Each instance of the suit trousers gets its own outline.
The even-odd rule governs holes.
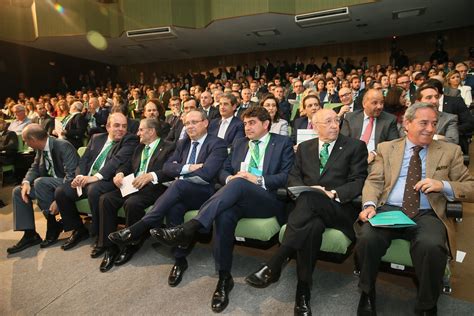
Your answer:
[[[21,186],[15,187],[13,191],[13,207],[14,229],[15,231],[19,231],[31,229],[35,229],[35,223],[32,200],[36,199],[39,207],[46,214],[49,209],[51,204],[55,199],[55,189],[62,184],[64,180],[63,178],[41,177],[34,180],[33,185],[32,183],[28,203],[24,202],[21,197]]]
[[[126,225],[128,227],[139,221],[145,214],[145,209],[154,203],[165,190],[167,188],[159,184],[155,185],[149,184],[139,191],[123,198],[120,190],[115,190],[104,194],[100,197],[99,208],[99,237],[98,242],[99,246],[111,246],[112,244],[108,238],[108,235],[116,230],[117,224],[117,216],[119,209],[123,206],[126,216]]]
[[[284,202],[277,199],[276,195],[244,179],[238,178],[230,181],[207,201],[202,206],[195,220],[199,221],[206,231],[210,230],[215,219],[215,228],[216,232],[214,244],[214,257],[216,261],[217,270],[231,271],[232,263],[232,257],[235,235],[235,229],[240,218],[269,218],[275,216],[282,219],[285,206]]]
[[[101,180],[96,182],[88,184],[83,190],[81,197],[78,197],[76,189],[71,187],[71,182],[66,183],[57,188],[55,195],[59,210],[63,219],[64,229],[66,231],[77,229],[83,225],[80,215],[75,204],[76,201],[87,198],[89,203],[92,218],[91,233],[93,235],[97,235],[99,231],[99,200],[101,195],[107,192],[114,190],[116,188],[112,181],[105,181]]]
[[[297,198],[295,208],[290,212],[287,225],[282,244],[297,251],[297,272],[298,280],[306,283],[312,285],[312,276],[322,242],[322,236],[326,228],[335,228],[341,230],[351,229],[351,225],[348,219],[352,217],[339,203],[330,199],[326,194],[318,192],[304,192]]]
[[[429,309],[433,308],[436,304],[442,288],[442,280],[447,262],[448,250],[446,246],[447,242],[447,234],[445,226],[432,210],[426,213],[417,215],[413,220],[418,224],[412,227],[395,229],[379,228],[372,227],[368,222],[361,224],[360,230],[357,235],[356,256],[360,271],[359,287],[367,293],[374,287],[379,266],[381,259],[385,254],[393,239],[404,239],[410,241],[410,253],[419,284],[416,308],[420,310]]]

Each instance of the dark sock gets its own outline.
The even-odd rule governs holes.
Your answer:
[[[269,260],[267,264],[272,271],[281,271],[283,264],[287,262],[288,258],[295,252],[295,250],[289,246],[281,245],[278,250],[276,254]]]
[[[145,232],[149,230],[149,227],[141,220],[129,227],[129,231],[130,229],[132,239],[137,239],[141,237]]]
[[[175,265],[182,266],[187,264],[187,261],[185,257],[181,257],[179,258],[175,258]]]
[[[219,270],[219,276],[220,280],[222,278],[230,278],[232,277],[229,271],[225,270]]]
[[[187,236],[193,236],[197,231],[203,227],[200,222],[194,219],[193,219],[183,224],[184,234]]]
[[[310,294],[310,288],[309,284],[303,281],[298,280],[297,287],[296,296],[303,295],[309,296]]]
[[[31,238],[35,236],[36,235],[36,231],[34,229],[32,230],[25,230],[24,233],[24,237],[29,238]]]

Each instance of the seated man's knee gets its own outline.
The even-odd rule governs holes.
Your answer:
[[[50,177],[39,177],[34,180],[33,185],[34,187],[38,188],[45,184],[45,181],[49,178],[50,180]]]
[[[412,245],[412,249],[429,255],[439,256],[443,256],[447,255],[447,250],[446,246],[442,244],[438,241],[435,239],[428,238],[426,239],[418,240],[414,241]]]

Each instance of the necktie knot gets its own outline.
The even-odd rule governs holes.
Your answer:
[[[256,146],[258,146],[260,142],[260,140],[252,140],[252,143]]]
[[[326,150],[327,150],[330,144],[328,143],[324,143],[323,145],[323,149]]]
[[[413,149],[413,153],[415,154],[419,154],[419,152],[424,148],[421,146],[416,146],[412,147]]]
[[[198,146],[199,142],[195,141],[196,142],[192,142],[193,147],[196,148]]]

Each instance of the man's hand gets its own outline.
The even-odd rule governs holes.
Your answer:
[[[29,203],[29,197],[28,197],[30,193],[31,189],[31,187],[29,183],[27,182],[23,182],[21,186],[21,195],[22,199],[25,203]]]
[[[146,185],[152,181],[153,181],[153,177],[150,172],[146,174],[143,174],[134,179],[134,180],[132,183],[132,185],[136,188],[140,190],[141,189]]]
[[[87,185],[87,184],[99,181],[98,177],[94,176],[82,176],[79,181],[79,185],[77,186],[84,187]]]
[[[254,175],[246,171],[239,171],[236,175],[232,176],[233,177],[228,180],[231,180],[235,178],[241,178],[246,179],[246,180],[255,184],[257,184],[257,176]]]
[[[77,175],[73,180],[71,183],[71,187],[74,188],[80,187],[81,179],[84,176],[82,175]]]
[[[341,107],[339,112],[338,115],[340,117],[344,116],[344,114],[350,111],[350,107],[349,105],[345,105]]]
[[[50,212],[50,214],[55,215],[56,215],[60,212],[59,211],[56,201],[53,201],[50,206],[49,208]]]
[[[192,172],[193,172],[203,167],[203,166],[202,162],[201,164],[191,164],[189,167],[189,171]]]
[[[376,211],[374,206],[369,206],[367,207],[359,213],[358,219],[363,222],[367,222],[369,219],[376,215]]]
[[[414,186],[415,191],[420,191],[426,194],[433,192],[440,192],[442,191],[444,187],[442,182],[441,181],[428,178],[421,180]]]
[[[121,172],[117,174],[116,174],[113,179],[113,182],[116,187],[121,188],[123,183],[124,174]]]
[[[310,187],[317,189],[318,189],[322,191],[332,200],[335,198],[335,194],[331,192],[326,190],[325,187],[323,187],[318,185],[314,185]]]

